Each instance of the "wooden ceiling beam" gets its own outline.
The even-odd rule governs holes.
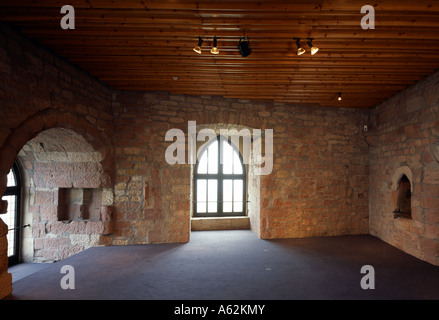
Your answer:
[[[36,0],[21,0],[0,5],[0,20],[16,27],[24,33],[117,90],[165,91],[174,93],[204,95],[218,95],[240,99],[254,98],[263,100],[314,105],[370,108],[439,68],[439,2],[431,0],[375,0],[370,3],[375,9],[375,30],[363,30],[360,25],[363,0],[279,0],[275,1],[225,0],[220,1],[200,0],[73,0],[68,2],[75,8],[76,30],[61,30],[60,25],[62,1]],[[248,57],[242,58],[237,51],[237,43],[243,34],[249,37],[253,53]],[[306,37],[314,37],[313,44],[321,49],[317,55],[311,57],[306,42]],[[301,43],[308,51],[304,56],[297,57],[295,37],[303,38]],[[209,52],[214,34],[218,38],[219,56],[212,56]],[[193,52],[198,36],[203,36],[203,55],[198,55]],[[335,100],[338,91],[343,91],[342,103]]]
[[[330,39],[333,38],[342,38],[348,41],[351,39],[386,39],[390,40],[399,39],[424,40],[439,40],[439,35],[438,30],[433,29],[409,28],[394,28],[378,29],[374,32],[358,29],[350,29],[336,28],[332,29],[324,28],[320,29],[314,28],[311,30],[296,30],[292,29],[286,30],[280,30],[276,31],[276,38],[281,39],[290,40],[295,37],[304,39],[310,37],[317,39],[322,38]],[[123,27],[113,28],[105,26],[99,27],[77,28],[74,30],[69,30],[68,36],[89,36],[91,33],[94,37],[107,36],[115,36],[140,37],[146,39],[149,37],[155,37],[159,38],[163,37],[180,38],[191,40],[199,36],[217,36],[218,40],[218,45],[221,46],[221,41],[225,41],[228,37],[235,41],[243,35],[243,31],[237,28],[234,30],[222,30],[218,28],[214,28],[201,30],[197,28],[189,29],[191,28],[171,29],[173,28],[154,29],[143,27],[134,28],[132,27]],[[60,36],[67,36],[66,31],[60,28],[28,27],[23,27],[22,32],[32,37],[39,37],[51,35]],[[246,35],[254,39],[261,38],[268,39],[274,36],[273,32],[261,29],[260,31],[246,32]]]
[[[302,13],[298,15],[293,13],[283,18],[277,16],[256,18],[252,16],[241,18],[204,18],[194,15],[187,17],[169,13],[168,15],[152,14],[148,12],[126,12],[122,13],[115,11],[98,10],[92,11],[87,10],[76,12],[76,25],[80,28],[87,28],[94,27],[104,24],[109,27],[116,28],[139,28],[145,27],[158,29],[171,28],[214,28],[218,30],[222,28],[233,28],[243,30],[253,30],[258,27],[264,30],[276,30],[310,27],[308,28],[348,27],[359,29],[361,18],[358,12],[352,15],[336,15],[320,16],[315,14],[309,15]],[[391,27],[404,28],[408,27],[421,28],[439,28],[439,22],[436,16],[426,14],[418,15],[413,14],[389,15],[380,14],[376,19],[376,28],[387,28]],[[0,21],[19,21],[21,26],[31,25],[37,21],[41,27],[50,27],[59,23],[62,16],[58,10],[39,9],[37,13],[30,10],[26,13],[11,10],[3,9],[0,15]]]
[[[124,0],[123,2],[110,0],[72,0],[68,2],[76,8],[91,8],[98,9],[102,8],[113,9],[121,9],[119,8],[153,10],[162,9],[171,10],[216,11],[214,12],[229,11],[239,12],[248,11],[260,12],[269,11],[278,11],[282,12],[291,11],[309,11],[322,12],[327,11],[331,12],[344,11],[359,11],[365,2],[361,0],[344,1],[346,0],[310,0],[312,1],[303,0],[287,1],[289,0],[266,1],[237,1],[225,0],[219,1],[199,0],[195,1],[189,0],[174,1],[170,0]],[[414,2],[409,0],[389,0],[385,1],[376,1],[371,3],[377,11],[420,11],[439,12],[439,4],[433,1],[425,0],[419,0]],[[44,0],[35,1],[31,0],[20,0],[22,1],[11,2],[6,5],[9,7],[54,7],[62,6],[62,2],[56,3],[52,1]]]

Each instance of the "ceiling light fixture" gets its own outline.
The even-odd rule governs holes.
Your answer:
[[[200,54],[203,52],[201,52],[201,48],[203,41],[201,37],[198,37],[198,45],[192,49],[197,53]]]
[[[341,93],[340,91],[338,94],[338,100],[341,101],[342,100]]]
[[[241,37],[238,46],[239,52],[242,57],[246,57],[250,55],[252,51],[252,50],[250,47],[250,45],[247,37]]]
[[[311,56],[312,55],[316,54],[319,50],[319,48],[318,48],[314,46],[313,46],[312,42],[313,38],[308,38],[307,44],[310,48],[311,52]]]
[[[213,54],[219,54],[219,51],[217,47],[217,39],[215,35],[213,41],[213,46],[210,52]]]
[[[300,42],[300,38],[294,38],[296,39],[297,51],[297,55],[301,55],[305,53],[306,51],[305,49],[301,47]]]

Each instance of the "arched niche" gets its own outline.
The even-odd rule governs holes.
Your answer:
[[[399,184],[400,180],[403,176],[404,175],[407,177],[410,182],[411,186],[410,191],[413,192],[413,185],[412,180],[413,182],[413,177],[411,169],[407,166],[403,166],[396,169],[391,178],[391,187],[393,191],[397,191]]]
[[[412,208],[411,207],[411,196],[413,192],[413,179],[411,170],[408,166],[403,166],[398,168],[393,174],[391,179],[392,191],[392,202],[394,218],[406,218],[411,219]]]

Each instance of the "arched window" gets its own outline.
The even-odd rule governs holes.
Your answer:
[[[195,169],[194,183],[195,191],[194,216],[199,217],[243,216],[246,212],[246,171],[239,150],[227,139],[221,136],[219,136],[208,143],[201,152],[196,164]]]
[[[20,222],[20,206],[21,184],[20,174],[19,173],[17,164],[15,163],[7,176],[7,188],[4,195],[2,199],[7,201],[8,203],[7,213],[1,217],[8,227],[7,242],[8,240],[8,250],[9,266],[18,263],[19,259],[19,229],[18,229]]]

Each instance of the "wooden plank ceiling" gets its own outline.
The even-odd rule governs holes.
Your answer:
[[[439,0],[374,0],[370,2],[362,0],[237,1],[145,0],[77,0],[73,1],[17,0],[0,2],[0,20],[19,28],[22,32],[116,89],[171,92],[192,95],[219,95],[230,98],[255,99],[311,105],[370,108],[439,68]],[[61,17],[60,8],[68,3],[75,8],[75,30],[63,30],[60,26]],[[375,29],[362,30],[360,23],[364,14],[359,11],[365,3],[375,7]],[[248,37],[253,54],[242,58],[236,46],[242,36]],[[312,57],[306,44],[306,38],[313,38],[313,44],[321,50]],[[210,53],[213,36],[217,36],[220,53],[216,56]],[[301,44],[308,52],[297,57],[295,38],[301,38]],[[201,56],[193,51],[200,35],[204,39]],[[338,92],[342,92],[342,101],[337,100]]]

